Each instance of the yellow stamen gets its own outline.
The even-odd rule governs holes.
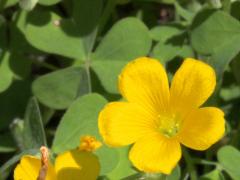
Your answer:
[[[85,151],[91,152],[97,149],[102,146],[102,143],[96,139],[96,138],[92,136],[87,135],[82,137],[81,136],[79,149]]]
[[[158,115],[159,123],[159,131],[165,136],[169,138],[170,138],[174,136],[178,133],[180,124],[179,122],[179,118],[176,117],[176,115],[166,116],[164,116]]]

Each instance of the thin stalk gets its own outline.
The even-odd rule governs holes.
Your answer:
[[[88,85],[88,92],[91,93],[92,91],[91,79],[90,66],[90,59],[87,59],[85,62],[85,68],[87,77]]]
[[[54,70],[53,71],[60,69],[59,68],[51,64],[41,61],[35,60],[36,59],[32,60],[33,63],[40,66],[44,67],[50,70]]]
[[[102,17],[101,19],[98,33],[100,34],[102,31],[104,27],[112,13],[114,8],[115,8],[116,3],[115,0],[107,0],[107,2],[103,12]]]
[[[238,140],[240,136],[240,122],[238,121],[239,122],[237,127],[238,128],[233,131],[234,133],[232,138],[231,139],[230,144],[234,146],[237,146],[239,142],[239,140]]]
[[[150,173],[146,173],[138,180],[166,180],[167,176],[163,174],[158,174]]]
[[[206,158],[209,162],[211,160],[214,154],[212,150],[208,150],[210,151],[206,151]],[[209,172],[210,168],[209,166],[204,166],[204,170],[203,168],[204,173]]]
[[[195,164],[200,164],[213,166],[217,166],[220,165],[216,162],[206,160],[198,158],[194,158],[193,160]]]
[[[194,162],[197,164],[201,164],[211,166],[216,166],[214,167],[220,171],[224,170],[223,169],[223,166],[222,168],[221,164],[218,163],[213,161],[210,161],[198,158],[194,158]]]
[[[222,7],[223,11],[227,12],[225,13],[230,13],[231,11],[231,0],[223,0],[222,3]]]
[[[197,180],[197,172],[194,165],[194,162],[189,153],[187,149],[183,148],[183,155],[187,165],[187,169],[190,174],[190,179],[193,180]]]

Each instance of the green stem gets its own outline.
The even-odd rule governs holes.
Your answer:
[[[217,169],[221,171],[223,170],[223,166],[222,168],[221,164],[218,163],[213,161],[209,161],[204,159],[196,158],[193,159],[195,164],[201,164],[211,166],[215,166],[216,168]]]
[[[228,13],[232,12],[231,11],[231,0],[223,0],[222,5],[223,12],[224,11]]]
[[[87,77],[88,85],[88,92],[91,93],[92,91],[91,79],[90,66],[90,61],[88,58],[85,62],[85,68]]]
[[[143,20],[143,10],[141,9],[140,8],[137,12],[136,17],[141,20]]]
[[[206,155],[205,159],[207,159],[209,161],[213,160],[212,159],[214,154],[213,151],[214,150],[208,150],[207,152],[206,150],[205,157]],[[204,173],[209,172],[209,170],[212,168],[208,166],[204,166],[204,170],[203,168]]]
[[[214,166],[218,166],[218,163],[216,162],[206,160],[198,158],[194,158],[191,160],[193,160],[195,164],[200,164]]]
[[[197,172],[194,165],[194,162],[189,153],[187,149],[183,148],[183,155],[187,165],[187,169],[190,175],[190,179],[193,180],[197,180]]]
[[[103,13],[98,30],[99,35],[100,34],[104,27],[107,22],[107,21],[111,14],[113,9],[114,9],[115,5],[115,0],[108,0]],[[90,51],[88,51],[87,58],[85,62],[85,68],[87,76],[88,84],[88,90],[90,94],[92,91],[91,79],[90,66],[91,62],[90,61],[90,53],[93,47],[93,43],[94,44],[93,42],[90,49],[89,47]],[[97,33],[93,34],[94,36],[93,40],[94,42],[97,35]]]
[[[234,146],[237,146],[239,142],[239,140],[238,140],[240,136],[240,122],[238,121],[239,122],[237,128],[233,130],[235,131],[231,131],[234,133],[232,138],[231,139],[230,144]]]
[[[60,69],[59,68],[51,64],[47,63],[43,61],[42,62],[34,59],[35,60],[32,60],[33,63],[37,65],[39,65],[46,68],[50,70],[54,70],[53,71]]]
[[[166,178],[167,176],[163,174],[148,173],[146,173],[139,179],[148,180],[166,180]]]
[[[98,33],[100,34],[102,31],[109,18],[111,15],[116,4],[115,0],[107,0],[107,3],[104,9],[100,23],[99,29]]]

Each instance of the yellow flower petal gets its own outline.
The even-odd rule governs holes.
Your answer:
[[[126,65],[119,77],[119,88],[122,95],[130,102],[137,103],[153,111],[166,111],[169,101],[169,88],[168,79],[165,71],[162,65],[157,60],[145,57],[142,57],[132,61]]]
[[[73,151],[68,151],[60,155],[56,158],[55,164],[55,168],[57,175],[57,179],[60,180],[65,180],[69,179],[74,180],[96,180],[99,174],[100,170],[100,165],[98,159],[95,155],[90,152],[75,150],[71,150]]]
[[[225,124],[224,115],[222,111],[220,109],[212,107],[207,107],[205,108],[201,108],[196,110],[189,114],[189,115],[183,122],[182,127],[178,135],[180,142],[186,146],[196,150],[204,150],[208,148],[215,143],[224,135],[225,129]]]
[[[170,91],[170,105],[172,110],[178,113],[179,112],[184,114],[202,105],[209,97],[213,93],[215,86],[216,82],[216,78],[214,70],[210,66],[205,63],[201,61],[188,58],[186,59],[178,70],[173,78]]]
[[[41,165],[41,161],[40,159],[33,156],[27,155],[26,155],[22,157],[20,162],[17,166],[14,171],[14,180],[36,180],[39,174],[40,169]],[[46,180],[55,180],[55,174],[53,166],[50,164],[48,164],[48,168]]]
[[[159,133],[155,133],[155,134],[150,135],[136,142],[132,148],[130,152],[129,157],[132,162],[136,168],[145,172],[152,173],[158,173],[160,172],[166,174],[170,174],[173,169],[181,158],[181,148],[179,142],[174,138],[167,138],[163,136],[162,137]]]
[[[136,142],[140,138],[153,131],[156,126],[154,118],[157,118],[157,115],[155,116],[146,110],[141,106],[137,104],[124,102],[114,102],[108,104],[101,112],[99,116],[98,124],[100,132],[104,140],[108,145],[113,146],[121,146],[130,144]]]

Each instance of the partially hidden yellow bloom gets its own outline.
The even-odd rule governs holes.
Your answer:
[[[97,157],[91,152],[97,149],[99,146],[95,148],[91,147],[91,151],[89,146],[85,146],[86,149],[78,149],[67,151],[62,154],[58,155],[55,161],[54,166],[49,162],[46,176],[45,180],[65,180],[69,179],[74,180],[96,180],[99,174],[100,170],[100,165]],[[40,170],[42,166],[41,159],[34,156],[26,155],[21,158],[20,162],[17,166],[14,171],[14,180],[35,180],[38,178]],[[87,139],[90,139],[96,143],[100,143],[95,138],[90,136],[86,136]],[[85,137],[81,138],[85,140]],[[81,141],[80,145],[83,142]]]
[[[102,146],[102,144],[99,140],[98,142],[95,137],[87,135],[88,136],[85,136],[81,137],[80,142],[80,144],[79,149],[82,150],[90,152],[95,150]]]
[[[209,97],[213,93],[216,83],[216,77],[213,68],[201,61],[189,58],[185,60],[174,76],[170,88],[166,72],[158,60],[143,57],[132,61],[126,65],[119,77],[119,86],[120,92],[127,102],[114,102],[107,104],[100,113],[98,124],[100,132],[105,142],[112,147],[123,146],[135,143],[129,152],[129,158],[135,167],[142,171],[150,173],[155,173],[159,172],[169,174],[181,158],[181,149],[180,144],[196,150],[205,150],[218,141],[224,135],[225,127],[224,113],[220,109],[213,107],[200,107]]]

